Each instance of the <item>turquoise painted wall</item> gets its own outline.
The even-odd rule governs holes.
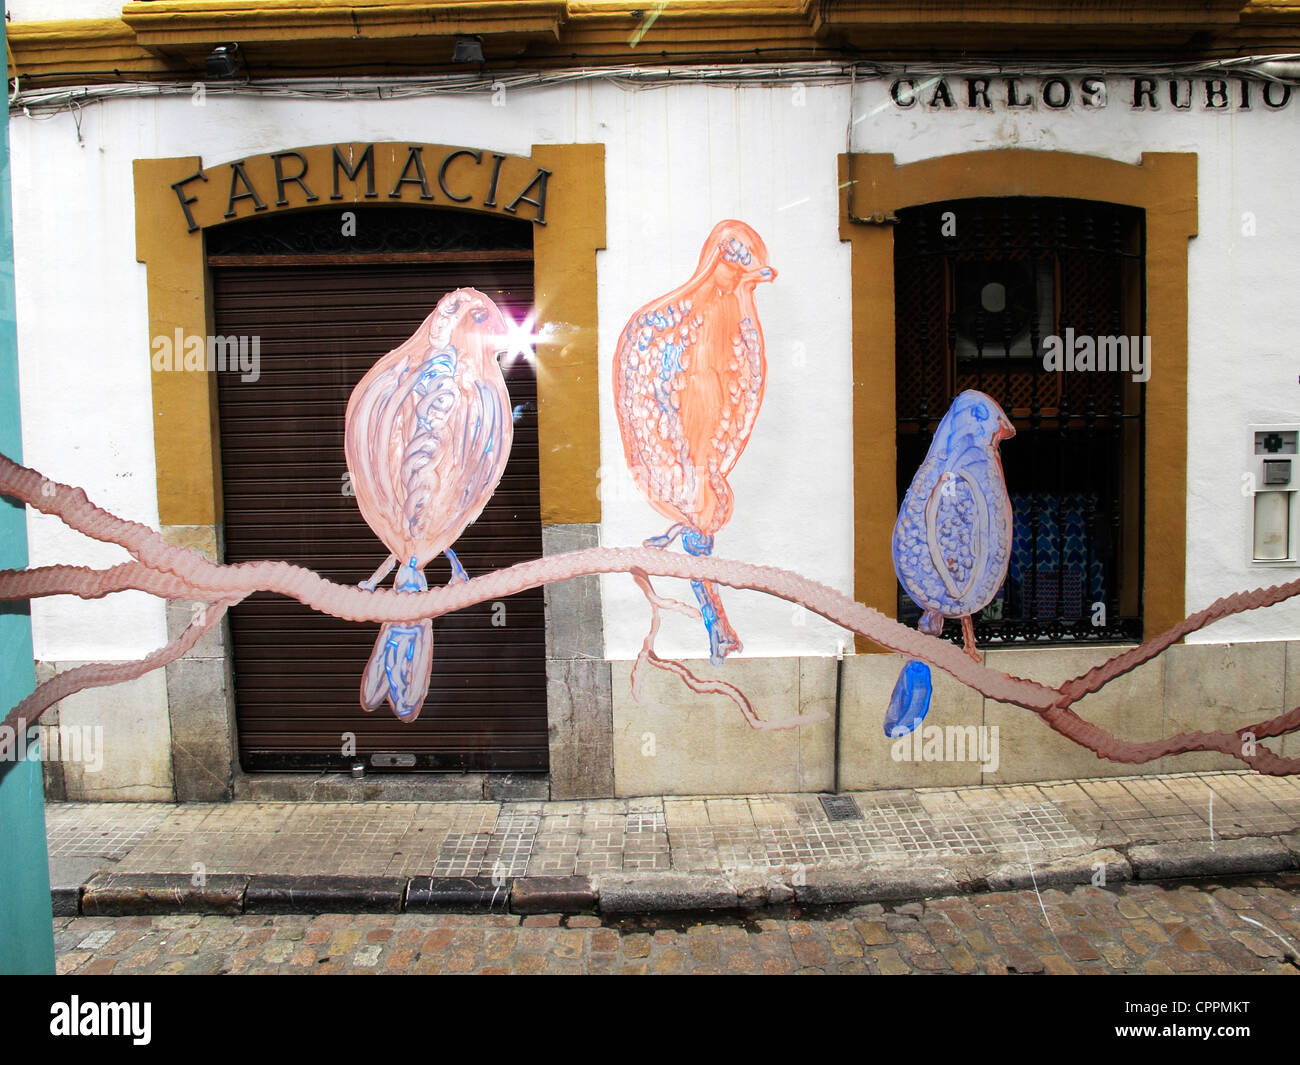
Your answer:
[[[52,919],[41,766],[39,761],[0,765],[0,974],[49,974],[54,972]],[[21,462],[21,452],[8,125],[6,120],[0,123],[0,451]],[[33,690],[35,677],[28,603],[0,603],[0,717]],[[24,508],[0,496],[0,569],[25,568],[28,562]],[[0,3],[0,43],[4,38],[3,3]]]

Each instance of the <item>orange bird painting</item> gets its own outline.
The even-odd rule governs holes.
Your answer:
[[[394,587],[401,593],[427,590],[423,568],[440,553],[445,553],[452,568],[452,584],[468,579],[451,546],[480,514],[502,478],[512,444],[511,406],[498,355],[506,345],[507,325],[494,301],[474,289],[462,288],[445,295],[411,338],[377,361],[352,392],[345,417],[345,455],[358,506],[367,523],[392,554],[362,586],[371,590],[398,564]],[[372,711],[387,700],[401,722],[416,721],[429,689],[433,653],[432,621],[384,624],[361,681],[361,707]]]
[[[734,502],[728,478],[748,442],[763,399],[766,370],[763,336],[754,299],[755,286],[777,278],[761,237],[746,223],[727,219],[717,224],[704,243],[696,270],[688,281],[635,312],[620,336],[614,363],[615,403],[626,460],[636,485],[655,509],[674,524],[662,535],[645,541],[645,546],[668,547],[680,536],[685,551],[695,556],[711,555],[716,534],[731,518]],[[726,617],[715,583],[691,581],[710,640],[711,661],[716,665],[743,646]]]

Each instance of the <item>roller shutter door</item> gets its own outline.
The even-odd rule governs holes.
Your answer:
[[[529,260],[491,261],[213,268],[215,330],[219,335],[259,337],[260,375],[253,383],[228,370],[217,373],[227,562],[281,558],[313,569],[332,580],[352,585],[370,576],[388,552],[363,521],[346,484],[343,442],[344,414],[351,390],[376,360],[413,334],[443,294],[460,285],[479,288],[520,321],[532,304],[532,264]],[[544,771],[547,767],[543,597],[540,589],[494,604],[489,602],[434,621],[434,668],[430,695],[417,722],[399,723],[386,704],[371,714],[360,709],[357,689],[379,625],[342,622],[267,592],[255,595],[232,611],[233,665],[240,751],[244,770],[344,768],[363,760],[368,770],[481,770]],[[504,478],[482,515],[453,547],[471,576],[541,555],[536,380],[529,360],[506,358],[506,376],[515,416],[513,448]],[[446,582],[450,568],[442,557],[425,570],[431,587]],[[356,755],[346,751],[347,733],[355,734]]]

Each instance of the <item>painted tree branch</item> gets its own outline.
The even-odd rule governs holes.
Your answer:
[[[907,627],[829,587],[784,570],[718,558],[678,555],[650,548],[596,548],[526,562],[464,582],[417,593],[373,591],[333,583],[302,567],[272,560],[231,565],[215,564],[196,550],[168,545],[157,532],[93,506],[83,490],[56,483],[0,454],[0,493],[53,515],[89,537],[123,546],[137,561],[101,570],[66,565],[0,573],[0,600],[19,600],[66,593],[89,599],[128,589],[215,604],[175,642],[136,663],[90,665],[45,683],[4,718],[7,726],[33,721],[42,709],[76,690],[135,676],[181,656],[229,605],[260,589],[289,596],[316,610],[350,621],[399,622],[430,618],[555,582],[598,573],[631,573],[647,580],[651,576],[713,581],[727,586],[761,591],[798,604],[836,624],[864,636],[882,648],[925,661],[990,698],[1036,711],[1051,728],[1104,758],[1135,763],[1193,750],[1222,752],[1265,774],[1300,774],[1300,759],[1279,757],[1257,741],[1300,730],[1300,708],[1253,726],[1229,732],[1193,732],[1144,743],[1127,742],[1077,717],[1070,705],[1152,658],[1183,637],[1215,621],[1243,611],[1273,605],[1300,594],[1300,581],[1224,597],[1166,632],[1054,688],[1029,679],[1013,677],[970,659],[957,646]]]

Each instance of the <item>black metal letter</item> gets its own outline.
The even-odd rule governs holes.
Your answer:
[[[308,161],[302,154],[296,151],[287,151],[273,154],[272,159],[275,172],[277,192],[276,206],[280,207],[288,205],[288,201],[284,194],[285,186],[290,183],[296,183],[304,193],[307,202],[316,202],[318,198],[306,184],[304,178],[308,168]],[[282,160],[286,158],[295,158],[301,163],[298,175],[285,176],[283,172]]]
[[[433,196],[429,189],[422,153],[422,147],[415,145],[408,148],[408,157],[402,171],[388,197],[400,200],[403,185],[407,183],[418,184],[421,190],[420,199],[425,200],[432,200]],[[417,176],[408,176],[413,165]]]
[[[450,162],[460,156],[468,156],[474,159],[476,164],[481,164],[482,158],[482,152],[465,149],[461,149],[447,154],[440,166],[438,174],[438,183],[441,191],[448,199],[454,202],[465,202],[471,199],[471,195],[456,196],[448,189],[445,178]]]
[[[533,179],[510,204],[502,209],[508,212],[515,213],[519,203],[524,202],[532,204],[538,208],[537,216],[534,220],[537,225],[546,225],[544,218],[547,184],[551,172],[542,168],[538,168],[537,173]],[[538,199],[529,198],[527,194],[536,186],[538,190]]]
[[[355,185],[357,176],[363,166],[367,167],[367,182],[365,198],[374,198],[377,194],[375,188],[374,145],[369,143],[353,168],[349,166],[336,144],[333,148],[332,173],[333,189],[330,200],[343,200],[339,187],[339,171],[341,170]]]
[[[267,206],[256,191],[244,168],[244,160],[229,163],[231,170],[231,181],[227,212],[223,216],[228,219],[236,216],[235,205],[237,201],[244,199],[253,199],[255,212],[266,210]],[[241,182],[247,191],[237,193],[237,187]]]
[[[177,196],[188,225],[188,232],[193,232],[199,228],[193,217],[188,205],[197,202],[197,197],[186,197],[182,191],[185,185],[195,180],[209,181],[207,177],[201,169],[196,174],[170,185]]]

